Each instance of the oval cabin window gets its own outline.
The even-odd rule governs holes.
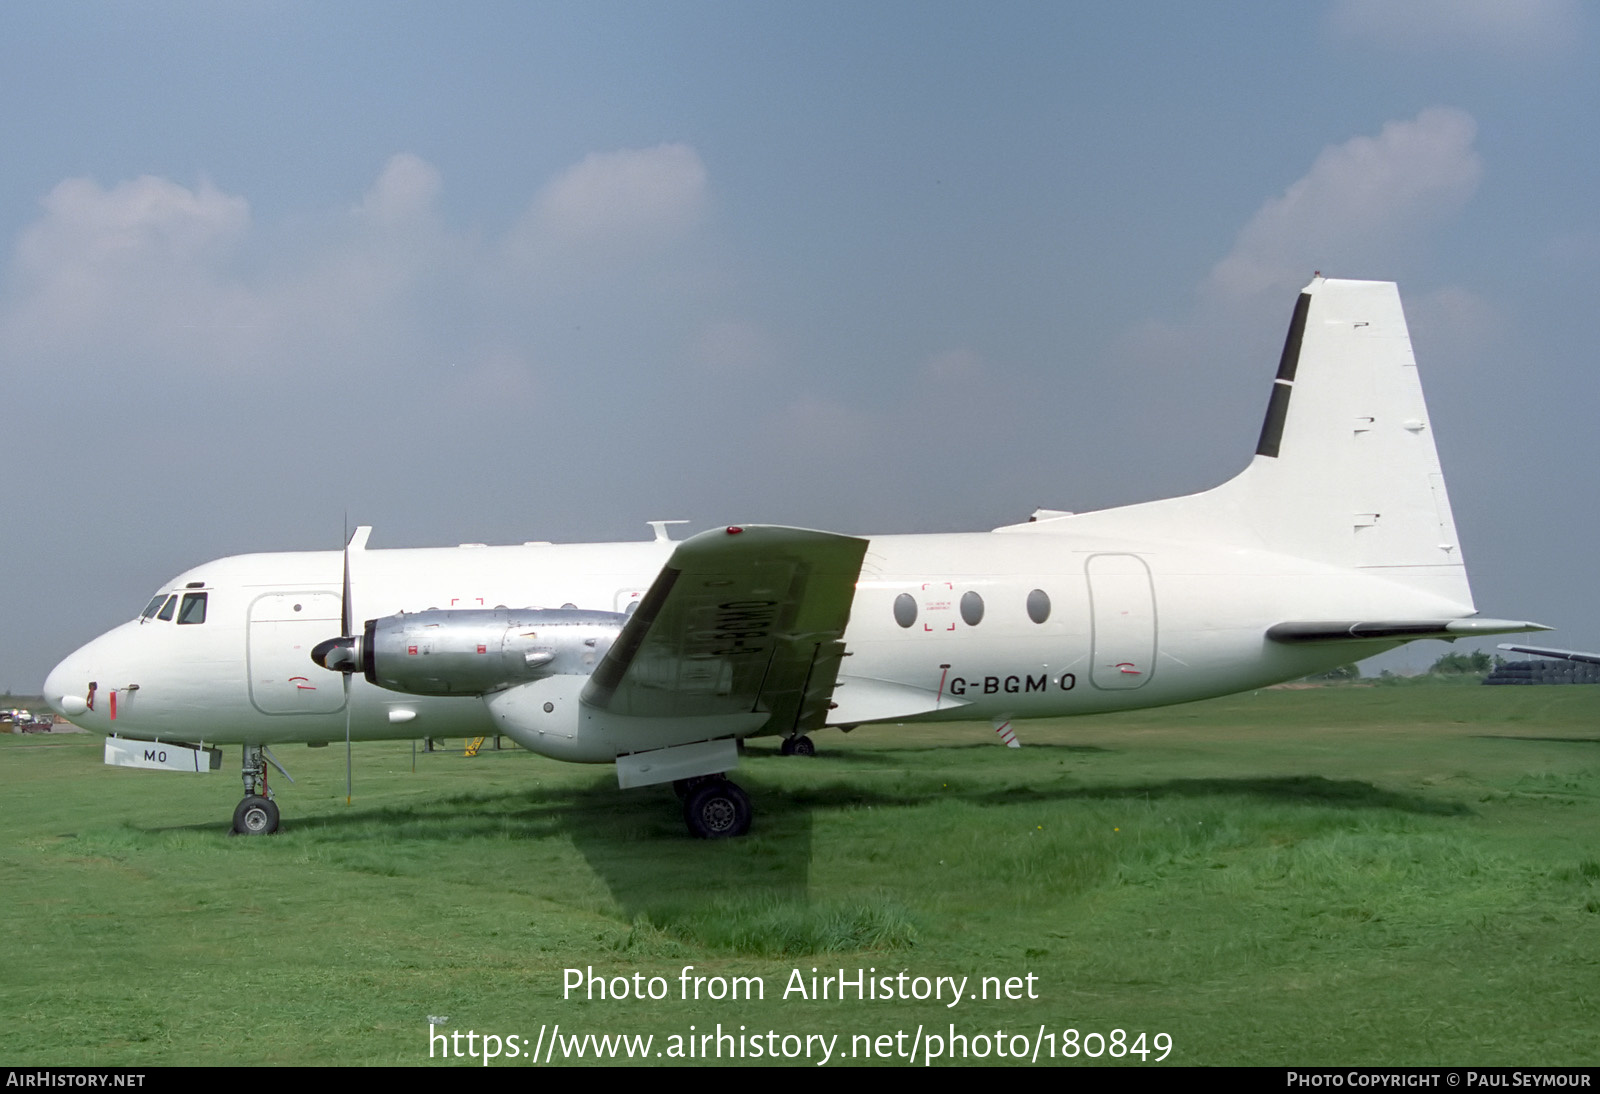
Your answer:
[[[977,626],[981,621],[984,614],[984,602],[980,594],[974,591],[969,591],[962,596],[960,603],[960,610],[962,618],[969,626]]]
[[[1034,589],[1027,595],[1026,606],[1028,617],[1036,624],[1042,624],[1048,619],[1051,609],[1051,602],[1047,593],[1041,589]]]

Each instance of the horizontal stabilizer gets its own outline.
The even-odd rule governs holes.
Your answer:
[[[1269,628],[1265,634],[1271,640],[1286,644],[1345,641],[1400,640],[1405,641],[1429,638],[1452,640],[1457,638],[1552,629],[1532,622],[1469,617],[1446,620],[1360,621],[1296,621],[1279,623]]]
[[[1600,664],[1600,654],[1595,653],[1556,649],[1524,646],[1509,644],[1500,644],[1498,648],[1504,650],[1525,653],[1537,656],[1562,659],[1591,664]]]

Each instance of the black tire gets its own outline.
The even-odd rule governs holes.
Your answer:
[[[780,745],[780,751],[781,755],[814,756],[816,751],[815,745],[808,736],[801,735],[793,737],[785,738]]]
[[[734,838],[748,833],[752,818],[752,809],[748,796],[734,783],[719,778],[694,789],[685,802],[684,817],[690,833],[697,838],[708,839]]]
[[[280,816],[278,808],[274,802],[261,796],[252,795],[244,798],[236,808],[233,818],[233,832],[237,834],[254,835],[268,835],[278,831]]]

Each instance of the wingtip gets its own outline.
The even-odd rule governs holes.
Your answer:
[[[1471,617],[1452,621],[1445,628],[1454,636],[1466,636],[1547,631],[1554,628],[1528,621],[1517,621]]]

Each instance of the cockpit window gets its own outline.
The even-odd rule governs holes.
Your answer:
[[[177,598],[175,594],[167,597],[158,614],[157,618],[163,621],[171,621],[177,604]]]
[[[141,614],[140,619],[148,619],[154,616],[159,608],[166,601],[166,594],[157,594],[150,602]]]
[[[184,594],[176,623],[181,625],[188,624],[204,624],[206,617],[207,593],[201,592]]]

